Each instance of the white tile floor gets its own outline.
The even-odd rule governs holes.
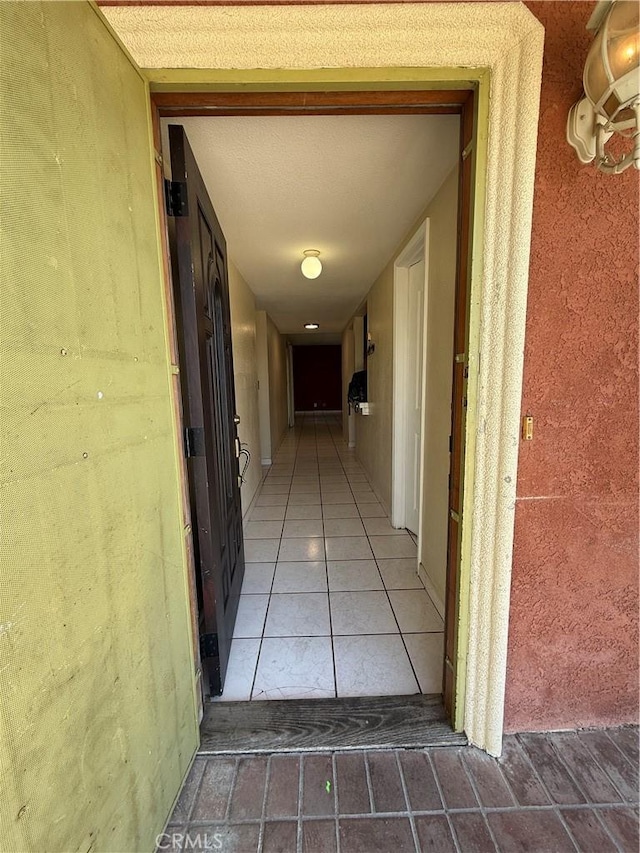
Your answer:
[[[407,694],[440,692],[443,654],[443,622],[416,573],[416,543],[412,534],[392,528],[361,467],[342,439],[340,417],[320,414],[300,417],[280,448],[245,523],[245,575],[223,695],[217,701],[226,701]]]

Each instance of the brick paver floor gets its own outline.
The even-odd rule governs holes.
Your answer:
[[[424,851],[471,853],[490,851],[577,851],[638,853],[638,728],[622,727],[617,729],[507,736],[499,761],[472,747],[417,750],[339,752],[331,754],[288,754],[197,757],[164,835],[159,840],[159,850],[218,850],[224,853],[397,853]]]

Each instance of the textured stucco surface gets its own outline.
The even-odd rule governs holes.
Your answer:
[[[254,295],[234,265],[230,260],[228,267],[233,349],[236,411],[240,419],[238,434],[241,442],[246,444],[251,454],[251,461],[245,473],[245,481],[241,488],[242,511],[246,513],[262,477],[261,460],[260,427],[258,405],[258,371],[256,337],[256,303]],[[241,467],[245,459],[241,458]]]
[[[177,460],[177,429],[173,416],[147,87],[88,3],[0,3],[2,46],[2,266],[0,376],[1,401],[0,592],[0,847],[4,852],[153,850],[186,773],[198,742],[183,526]]]
[[[478,13],[465,3],[422,3],[405,4],[337,5],[316,6],[311,10],[302,6],[279,7],[275,5],[229,7],[184,6],[104,7],[102,11],[121,37],[137,63],[143,68],[222,68],[237,69],[413,66],[449,67],[459,65],[495,65],[497,46],[505,54],[531,31],[531,23],[515,3],[486,3]],[[472,27],[474,35],[474,55],[471,63],[467,40],[460,38],[460,33]],[[429,49],[425,51],[425,31],[428,27],[437,37],[429,38]]]
[[[638,719],[638,173],[632,169],[617,177],[604,176],[590,166],[581,166],[564,139],[567,110],[580,95],[581,74],[591,37],[584,28],[593,4],[575,2],[527,3],[546,29],[526,333],[523,412],[535,416],[534,441],[521,444],[512,588],[505,723],[509,730],[615,724]]]

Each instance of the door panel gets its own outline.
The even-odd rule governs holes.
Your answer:
[[[225,240],[182,126],[169,126],[169,135],[172,181],[167,192],[171,200],[169,221],[187,458],[198,589],[200,645],[205,687],[212,697],[222,692],[244,570],[244,553],[238,469],[232,348]]]

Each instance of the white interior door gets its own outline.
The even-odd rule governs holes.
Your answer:
[[[409,267],[408,296],[407,356],[407,375],[406,379],[407,397],[406,437],[405,482],[405,527],[417,534],[419,529],[420,476],[422,412],[422,367],[425,273],[425,261],[421,260]]]

